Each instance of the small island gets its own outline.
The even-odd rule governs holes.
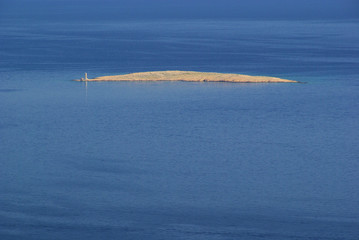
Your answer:
[[[220,82],[243,83],[280,83],[284,82],[291,83],[298,83],[298,81],[283,79],[274,77],[260,76],[251,76],[239,74],[220,73],[210,72],[183,71],[153,71],[151,72],[140,72],[121,75],[108,76],[104,76],[91,79],[87,79],[87,73],[84,78],[74,81],[174,81],[197,82]]]

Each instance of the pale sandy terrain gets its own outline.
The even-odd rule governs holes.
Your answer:
[[[297,81],[282,79],[273,77],[259,76],[252,76],[237,74],[231,74],[208,72],[182,71],[155,71],[153,72],[141,72],[121,75],[109,76],[105,76],[99,77],[92,79],[86,79],[89,81],[177,81],[200,82],[223,82],[246,83],[258,83],[281,82],[297,82]],[[80,81],[87,81],[82,79]]]

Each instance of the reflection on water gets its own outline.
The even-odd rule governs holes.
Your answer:
[[[1,184],[2,191],[0,220],[3,227],[1,233],[5,238],[48,239],[74,238],[78,236],[94,239],[104,236],[112,238],[137,239],[223,239],[234,238],[257,239],[323,238],[328,239],[341,237],[340,232],[345,232],[345,239],[353,239],[357,236],[358,216],[356,212],[358,191],[355,184],[358,180],[355,142],[358,136],[352,130],[356,123],[357,110],[347,111],[345,107],[355,103],[356,93],[349,87],[343,86],[332,91],[332,86],[313,84],[240,84],[164,82],[158,83],[91,83],[87,90],[83,83],[64,81],[53,86],[3,95],[7,102],[14,105],[2,104],[5,113],[1,130],[2,141]],[[47,94],[38,95],[46,88]]]

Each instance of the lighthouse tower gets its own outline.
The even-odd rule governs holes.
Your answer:
[[[85,73],[85,81],[87,81],[88,80],[86,71]]]

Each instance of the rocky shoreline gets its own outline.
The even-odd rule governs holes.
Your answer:
[[[98,77],[91,79],[87,79],[87,74],[85,78],[74,80],[77,81],[175,81],[198,82],[222,82],[245,83],[279,83],[283,82],[292,83],[298,83],[298,81],[283,79],[274,77],[262,76],[253,76],[238,74],[207,72],[185,71],[155,71],[151,72],[140,72],[128,74],[121,75],[107,76]]]

